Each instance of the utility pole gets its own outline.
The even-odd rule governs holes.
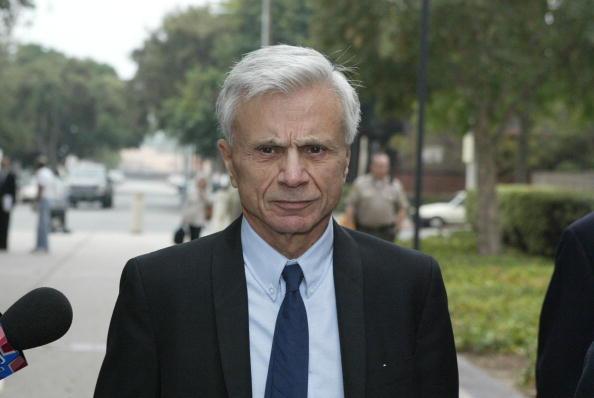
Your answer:
[[[416,157],[415,196],[414,239],[414,248],[420,251],[420,243],[419,236],[421,225],[420,212],[420,208],[422,201],[422,186],[423,164],[422,154],[424,142],[425,108],[427,97],[427,78],[426,74],[428,53],[428,43],[427,38],[429,23],[429,16],[430,0],[423,0],[422,7],[420,49],[420,59],[418,73],[418,101],[419,105],[418,126],[418,133]]]
[[[271,10],[271,0],[262,0],[261,26],[261,47],[270,46]]]

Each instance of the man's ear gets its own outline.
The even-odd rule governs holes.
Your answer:
[[[233,166],[232,157],[232,148],[230,144],[224,139],[220,139],[217,141],[217,145],[220,154],[222,158],[230,178],[230,181],[233,187],[237,188],[236,178],[235,171]]]
[[[350,145],[347,149],[346,158],[346,163],[343,176],[343,182],[346,181],[347,176],[348,174],[350,162],[351,153],[351,149]]]

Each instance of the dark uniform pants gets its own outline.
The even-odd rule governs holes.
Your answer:
[[[357,224],[357,230],[366,233],[373,235],[377,237],[393,243],[397,235],[396,225],[392,224],[376,227],[370,227],[359,224]]]

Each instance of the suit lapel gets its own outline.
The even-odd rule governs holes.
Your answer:
[[[213,290],[218,339],[222,365],[227,392],[230,397],[251,397],[251,370],[249,350],[249,326],[247,290],[240,235],[241,217],[222,233],[213,255]],[[366,353],[362,263],[356,242],[341,227],[334,223],[334,248],[333,262],[338,322],[340,339],[345,398],[363,397],[365,393]]]
[[[247,290],[240,234],[241,216],[223,232],[213,254],[213,290],[217,331],[222,365],[227,392],[230,397],[251,397],[251,370],[249,348],[249,324]]]
[[[336,301],[341,350],[344,389],[346,398],[365,397],[366,353],[366,347],[364,313],[363,278],[362,262],[357,244],[344,229],[334,222],[334,236],[333,261]]]

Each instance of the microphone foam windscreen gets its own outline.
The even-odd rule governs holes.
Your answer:
[[[60,291],[47,287],[42,287],[33,290],[26,294],[13,304],[0,318],[0,322],[10,344],[17,350],[24,350],[47,344],[61,338],[68,330],[72,322],[72,308],[67,298]]]

